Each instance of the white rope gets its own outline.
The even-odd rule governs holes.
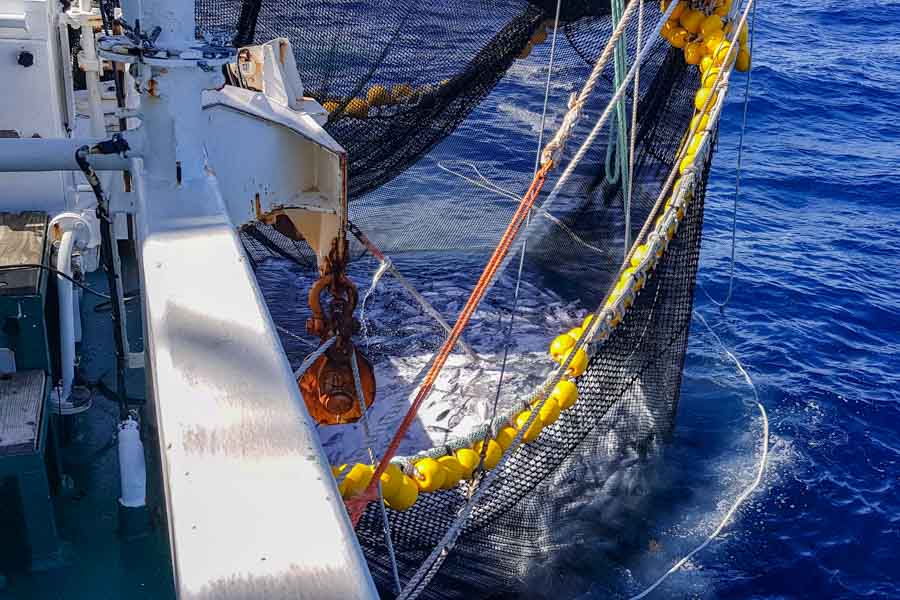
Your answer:
[[[762,419],[761,454],[755,478],[735,500],[718,525],[707,537],[704,541],[677,562],[647,588],[638,594],[630,597],[629,600],[639,600],[650,594],[670,576],[686,564],[692,557],[705,548],[720,534],[731,520],[738,509],[744,502],[758,487],[762,481],[767,462],[769,447],[769,424],[766,411],[760,400],[758,391],[750,376],[740,361],[725,345],[701,314],[695,311],[693,315],[703,324],[719,345],[724,352],[733,362],[753,392],[755,403]]]
[[[526,249],[523,243],[521,250],[514,291],[513,301],[510,313],[510,321],[504,341],[502,361],[491,414],[491,423],[496,420],[503,383],[503,379],[507,368],[509,348],[518,307]],[[559,26],[559,19],[561,0],[557,0],[554,22],[554,28],[548,65],[539,133],[535,158],[533,177],[537,175],[540,166],[541,156],[541,149],[551,86],[556,45]],[[486,457],[488,445],[486,436],[481,449],[478,469],[482,468]],[[526,223],[530,223],[531,217],[530,208],[526,218]],[[470,486],[470,495],[473,490]],[[502,314],[500,320],[502,326]]]
[[[276,324],[276,329],[282,333],[286,335],[308,347],[312,348],[316,347],[311,341],[300,336]]]
[[[443,162],[438,162],[437,167],[478,187],[495,193],[500,196],[507,198],[518,203],[521,197],[511,191],[500,187],[486,178],[478,169],[477,164],[467,161],[454,161],[465,165],[474,170],[482,182],[476,180],[450,168]],[[558,226],[578,244],[590,250],[605,255],[610,253],[606,250],[593,245],[586,241],[551,213],[538,207],[532,207],[531,214],[536,213]]]
[[[449,334],[452,332],[452,328],[437,309],[432,306],[405,277],[393,264],[389,257],[386,255],[382,264],[395,278],[420,306],[423,311],[430,316]],[[478,356],[461,335],[457,341],[457,345],[466,353],[470,360],[475,361],[479,360]]]
[[[312,365],[313,363],[333,345],[336,340],[336,337],[332,337],[327,340],[305,358],[301,364],[294,372],[295,379],[299,379]]]
[[[734,290],[736,255],[736,222],[742,170],[742,155],[744,138],[747,122],[750,95],[751,73],[749,70],[745,81],[742,122],[739,138],[732,212],[730,261],[729,265],[728,290],[725,298],[720,302],[712,297],[701,283],[700,287],[706,297],[722,311],[729,304]],[[750,23],[750,54],[753,55],[753,34],[755,26],[756,7],[754,5]]]
[[[364,392],[361,381],[357,358],[355,349],[351,349],[351,365],[356,393],[360,405],[362,424],[368,447],[367,448],[371,463],[375,465],[377,461],[374,453],[368,418]],[[378,496],[377,502],[380,508],[384,535],[392,570],[396,592],[400,594],[402,587],[391,533],[390,524],[384,502],[381,480],[379,480],[376,487]]]
[[[607,105],[594,127],[571,160],[555,185],[542,207],[550,205],[559,193],[561,188],[569,179],[577,166],[587,153],[607,121],[613,109],[625,93],[628,86],[632,81],[639,64],[645,60],[653,47],[649,43],[640,53],[626,76]],[[663,25],[678,3],[672,2],[668,8],[662,15],[650,36],[651,39],[658,35]],[[629,13],[638,3],[631,2],[626,9],[617,31],[626,24]],[[613,47],[608,46],[610,53]]]
[[[561,190],[589,150],[600,133],[614,108],[624,94],[635,74],[637,67],[648,57],[653,45],[649,44],[643,48],[626,76],[610,100],[589,134],[570,161],[544,202],[536,209],[547,211],[558,196]],[[661,16],[649,37],[653,39],[658,35],[663,25],[679,3],[671,1],[669,7]],[[631,10],[639,3],[629,2],[619,26],[624,27]],[[530,235],[530,227],[514,243],[523,245]],[[511,249],[500,268],[498,272],[504,271],[511,257],[515,251]],[[612,52],[612,44],[608,44],[598,64]],[[556,137],[567,127],[565,120]],[[671,184],[671,177],[662,188],[666,190]],[[673,171],[677,172],[677,162]],[[616,42],[611,37],[610,42]]]
[[[558,165],[567,140],[571,135],[581,115],[582,108],[594,89],[610,57],[613,53],[615,44],[623,34],[636,4],[629,2],[620,20],[579,93],[571,96],[568,105],[568,110],[558,131],[544,149],[541,155],[541,164],[551,161]],[[674,9],[674,4],[666,12],[660,25],[665,21]]]

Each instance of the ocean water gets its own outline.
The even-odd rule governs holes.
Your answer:
[[[770,420],[769,457],[762,485],[742,506],[721,536],[654,592],[655,598],[900,598],[900,493],[900,198],[900,1],[795,1],[759,4],[737,219],[737,257],[733,297],[723,312],[706,295],[721,300],[727,294],[735,170],[743,104],[744,75],[736,74],[724,112],[707,195],[704,235],[695,306],[716,334],[694,320],[675,432],[653,474],[650,499],[632,519],[628,541],[617,545],[601,512],[568,526],[597,536],[547,564],[526,597],[623,598],[639,592],[709,535],[757,472],[763,424],[749,388],[715,336],[737,355],[753,379]],[[439,150],[386,192],[415,208],[426,195],[446,218],[458,224],[455,233],[460,239],[490,239],[493,229],[481,230],[480,212],[452,200],[457,190],[472,191],[469,181],[448,176],[441,165],[479,180],[469,164],[480,165],[486,181],[505,189],[519,189],[530,164],[517,162],[515,150],[491,144],[513,130],[537,132],[541,102],[524,93],[535,78],[520,69],[505,80],[512,99],[478,112],[457,133],[463,144]],[[401,292],[382,283],[367,306],[371,348],[393,393],[410,395],[440,332],[416,316]],[[455,314],[470,284],[453,281],[453,268],[480,264],[480,256],[456,256],[457,264],[447,264],[446,249],[414,246],[429,233],[412,228],[401,213],[379,242],[440,251],[423,259],[395,256],[405,272],[447,314]],[[575,324],[590,302],[575,306],[548,290],[530,289],[522,320],[528,335],[520,335],[510,390],[527,389],[527,376],[549,336]],[[302,331],[303,276],[281,263],[265,263],[259,275],[271,305],[301,307],[272,311],[277,323],[291,330]],[[491,370],[444,389],[446,398],[463,397],[451,412],[473,410],[466,402],[489,395],[497,373]],[[505,307],[488,299],[471,334],[479,346],[498,358],[496,324]],[[436,417],[412,441],[437,443],[447,431]],[[297,364],[310,349],[289,336],[282,338],[291,361]],[[336,460],[349,458],[332,436],[325,436],[326,449]],[[363,287],[375,264],[363,261],[356,275]],[[498,212],[511,210],[508,198],[491,193]],[[509,272],[499,289],[508,294],[512,285]],[[551,106],[549,130],[562,113]],[[442,162],[441,151],[466,162]],[[286,275],[298,278],[295,285],[282,285]],[[445,406],[431,407],[434,414],[443,415]]]
[[[900,301],[900,115],[900,1],[795,1],[759,4],[737,226],[736,288],[730,305],[721,314],[702,291],[722,300],[727,292],[734,174],[743,102],[742,78],[737,78],[728,99],[710,181],[695,307],[741,360],[753,378],[769,415],[771,452],[762,487],[751,496],[722,536],[658,589],[653,598],[900,598]],[[761,422],[749,389],[710,334],[694,320],[675,437],[667,457],[669,505],[652,518],[652,549],[624,560],[622,585],[599,584],[585,597],[606,597],[600,590],[639,591],[711,531],[739,491],[752,480],[759,450]]]

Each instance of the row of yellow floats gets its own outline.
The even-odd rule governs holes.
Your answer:
[[[397,463],[391,463],[381,478],[382,493],[386,504],[394,510],[403,511],[411,507],[416,501],[420,493],[427,493],[455,488],[460,482],[472,479],[480,465],[486,472],[494,469],[500,461],[504,452],[509,449],[518,433],[527,423],[534,408],[540,405],[539,400],[532,403],[532,409],[523,410],[498,431],[495,437],[488,438],[484,449],[485,440],[479,440],[469,447],[460,448],[450,454],[436,458],[423,458],[414,462],[405,472]],[[522,435],[522,442],[527,443],[535,441],[543,429],[555,422],[563,411],[573,406],[578,398],[578,389],[571,379],[566,378],[559,381],[541,408],[538,415]],[[372,465],[359,463],[352,466],[344,465],[332,467],[332,473],[338,482],[338,487],[342,497],[346,499],[362,492],[369,486],[374,469]],[[569,375],[574,378],[582,374],[587,365],[587,357],[585,353],[583,365],[569,368]],[[569,337],[567,342],[570,349],[577,340]],[[484,455],[483,465],[480,459],[483,451]]]
[[[579,339],[592,322],[594,315],[588,315],[581,325],[555,338],[548,347],[551,358],[561,365],[574,352],[564,378],[558,382],[545,402],[536,399],[529,408],[519,412],[492,438],[480,441],[438,458],[420,458],[404,469],[398,463],[391,463],[380,479],[385,504],[398,512],[414,506],[420,494],[452,489],[463,481],[471,480],[479,467],[489,471],[495,468],[518,434],[527,425],[533,410],[539,410],[538,415],[522,434],[522,442],[531,443],[538,439],[541,431],[558,420],[562,412],[571,408],[579,398],[575,381],[587,369],[589,358],[584,347],[574,350]],[[699,65],[704,75],[702,85],[694,98],[697,110],[688,131],[696,131],[678,168],[682,176],[690,168],[703,143],[715,98],[706,103],[719,70],[726,66],[728,42],[722,46],[731,25],[722,25],[722,17],[730,13],[731,0],[720,0],[711,16],[693,10],[682,0],[666,24],[671,26],[668,33],[663,28],[663,35],[675,45],[700,44],[709,50],[695,63],[693,54],[688,62]],[[688,186],[678,177],[647,242],[636,247],[628,267],[622,271],[601,312],[603,320],[594,335],[594,341],[603,341],[622,320],[676,233],[692,195]],[[359,494],[368,487],[375,469],[371,464],[360,464],[331,467],[342,497],[346,499]],[[749,52],[745,52],[746,33],[744,29],[738,34],[741,45],[735,67],[739,70],[749,69]],[[368,100],[377,103],[396,93],[374,85],[369,91]],[[399,89],[399,98],[407,98],[407,89]],[[672,33],[676,22],[683,28]],[[702,44],[703,39],[717,43]]]
[[[713,7],[710,15],[691,8],[687,0],[679,0],[659,34],[676,48],[683,49],[685,60],[689,65],[697,65],[700,69],[704,80],[713,72],[713,79],[728,57],[730,43],[726,40],[733,30],[734,24],[728,21],[732,8],[732,0],[718,0]],[[732,62],[736,60],[735,68],[739,71],[748,71],[751,63],[751,55],[748,46],[748,32],[745,24],[738,33],[739,49],[736,55],[731,57]],[[661,10],[668,10],[671,0],[661,0]]]
[[[365,97],[356,97],[349,100],[343,110],[343,114],[353,118],[361,119],[368,117],[371,109],[408,104],[415,102],[423,97],[434,93],[441,87],[448,84],[449,80],[441,80],[437,85],[427,84],[415,88],[407,83],[400,83],[388,88],[380,84],[373,85],[367,91]],[[543,43],[548,37],[548,27],[552,27],[552,21],[543,21],[534,32],[519,55],[519,59],[527,58],[535,45]],[[322,107],[329,113],[333,113],[341,107],[343,100],[332,100],[323,101]]]
[[[389,89],[380,84],[373,85],[368,90],[365,98],[351,98],[344,108],[343,113],[354,118],[366,118],[371,108],[392,106],[409,103],[435,91],[436,87],[431,84],[415,88],[405,83],[401,83],[393,86]],[[342,101],[334,100],[326,100],[322,105],[327,112],[333,113],[340,108]],[[444,80],[438,85],[445,85],[449,80]]]

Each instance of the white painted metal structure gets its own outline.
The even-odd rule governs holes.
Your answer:
[[[263,49],[264,93],[223,88],[217,64],[197,50],[192,1],[144,0],[139,14],[135,2],[122,1],[125,22],[140,18],[143,30],[162,29],[154,45],[170,50],[168,57],[143,58],[135,65],[140,88],[139,129],[126,135],[131,149],[127,156],[90,156],[95,169],[130,169],[134,189],[126,192],[117,173],[104,178],[112,210],[134,214],[143,297],[145,354],[149,396],[158,426],[175,587],[180,598],[373,598],[378,597],[315,431],[236,232],[236,226],[274,210],[313,212],[316,217],[301,224],[304,233],[325,243],[346,220],[345,155],[321,128],[322,107],[302,97],[302,84],[282,43]],[[69,65],[58,41],[69,16],[58,15],[56,0],[0,0],[0,78],[14,91],[0,95],[0,128],[29,139],[0,139],[0,210],[45,210],[55,215],[67,209],[81,214],[93,229],[96,223],[73,174],[75,148],[97,139],[72,140],[67,118],[75,103],[64,84]],[[96,94],[88,94],[92,134],[102,130],[96,120],[105,118]],[[114,43],[100,44],[99,58],[126,62],[137,57],[118,54]],[[16,57],[27,48],[36,60],[30,68],[18,64]]]

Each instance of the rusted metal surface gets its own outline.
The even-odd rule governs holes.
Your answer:
[[[311,288],[307,297],[313,315],[307,322],[308,334],[318,336],[322,341],[335,337],[337,341],[297,381],[311,416],[320,424],[337,424],[354,422],[361,417],[361,400],[369,407],[374,400],[376,385],[373,369],[366,356],[353,345],[352,337],[359,329],[359,323],[353,315],[358,302],[358,290],[346,274],[348,244],[345,236],[341,235],[333,241],[331,251],[324,262],[321,277]],[[356,354],[364,398],[360,399],[356,391],[351,363],[352,353]],[[322,296],[327,293],[331,299],[327,309],[323,307]]]

